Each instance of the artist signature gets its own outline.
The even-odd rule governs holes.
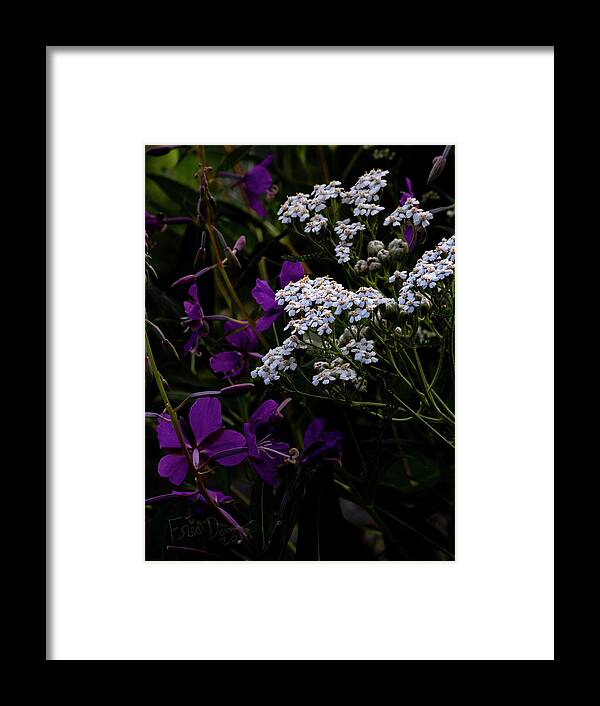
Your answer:
[[[241,543],[240,533],[237,529],[221,525],[215,518],[209,517],[201,519],[185,517],[182,516],[169,519],[169,529],[172,543],[185,539],[189,539],[203,536],[211,540],[217,540],[221,545],[225,546]],[[256,522],[253,520],[242,527],[249,538]]]

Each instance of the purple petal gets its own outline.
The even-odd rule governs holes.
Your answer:
[[[191,334],[188,340],[184,346],[184,353],[188,353],[195,348],[197,343],[200,336],[200,329],[195,329]]]
[[[262,199],[260,195],[247,191],[247,195],[250,208],[263,218],[267,216],[267,212],[262,202]]]
[[[251,295],[260,307],[266,312],[272,310],[277,306],[274,292],[268,283],[264,280],[257,278],[255,287],[251,291]]]
[[[241,433],[231,430],[224,430],[215,441],[201,450],[211,458],[215,456],[214,461],[220,465],[225,466],[235,466],[242,462],[247,456],[246,439]],[[225,452],[231,451],[230,454]]]
[[[320,437],[305,447],[300,459],[300,464],[306,464],[317,459],[330,460],[334,460],[340,457],[342,436],[339,432],[324,432]]]
[[[250,425],[247,421],[243,425],[243,433],[246,441],[248,456],[255,459],[258,459],[260,455],[257,444],[256,440],[256,436],[250,429]]]
[[[258,339],[253,329],[248,324],[244,327],[231,321],[227,321],[224,326],[225,338],[232,346],[244,351],[248,351],[255,350],[258,344]]]
[[[309,425],[306,430],[304,436],[304,447],[305,449],[312,443],[320,439],[322,433],[326,422],[325,418],[315,418]]]
[[[194,321],[198,321],[202,320],[200,305],[196,302],[184,301],[183,305],[185,313],[190,320]]]
[[[260,196],[268,190],[272,184],[272,178],[269,172],[265,167],[263,163],[256,165],[247,172],[244,178],[245,187],[249,195],[253,195]]]
[[[305,273],[303,263],[296,261],[284,261],[280,272],[279,279],[281,288],[283,288],[290,282],[294,282],[304,277]]]
[[[195,436],[196,442],[199,445],[211,434],[222,428],[221,409],[221,402],[216,398],[206,397],[198,400],[192,405],[189,414],[189,422]]]
[[[167,448],[174,449],[181,447],[180,443],[174,428],[170,420],[161,419],[157,425],[156,430],[160,448],[163,449]]]
[[[278,405],[276,401],[270,399],[264,401],[255,411],[248,420],[249,428],[252,433],[256,433],[256,429],[261,425],[266,423],[273,417]]]
[[[265,159],[256,166],[260,166],[266,169],[272,163],[273,159],[273,155],[269,154]]]
[[[406,177],[405,180],[407,186],[407,190],[410,197],[414,197],[413,189],[411,179],[408,177]]]
[[[216,504],[227,502],[233,500],[232,497],[225,494],[220,491],[214,491],[206,489],[207,494],[211,497]]]
[[[181,454],[168,454],[161,459],[158,466],[158,474],[162,477],[168,478],[172,484],[177,486],[181,484],[187,475],[188,469],[188,465],[185,457]]]
[[[269,455],[268,448],[277,451],[281,454],[288,454],[289,450],[288,444],[281,442],[272,442],[267,449],[262,450],[258,459],[249,459],[250,463],[256,472],[264,481],[270,485],[274,485],[277,478],[277,467],[285,460],[278,454]]]
[[[261,479],[269,485],[274,486],[277,478],[277,466],[278,464],[269,459],[262,458],[255,460],[250,460],[250,464]]]
[[[216,373],[224,373],[231,377],[238,376],[244,366],[245,360],[243,355],[236,351],[229,351],[216,354],[211,357],[209,363],[212,370]]]
[[[284,310],[283,307],[276,307],[261,317],[256,321],[256,328],[257,332],[261,333],[265,331],[270,328],[275,321],[282,315]]]
[[[195,302],[199,302],[198,295],[197,285],[193,283],[188,290],[188,294]]]
[[[414,232],[412,226],[406,226],[404,230],[404,236],[410,248],[410,250],[412,250],[416,244],[416,239],[414,243],[413,240]]]

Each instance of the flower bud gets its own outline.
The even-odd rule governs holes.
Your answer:
[[[403,258],[407,254],[409,250],[409,246],[407,242],[402,239],[396,238],[391,241],[388,246],[391,259],[397,261]]]
[[[433,160],[433,165],[427,180],[427,184],[429,184],[436,180],[441,174],[445,167],[446,163],[446,159],[450,150],[450,146],[446,146],[444,149],[443,154],[435,157]]]
[[[234,245],[233,251],[240,252],[245,248],[246,244],[246,237],[242,235],[238,239]]]
[[[378,252],[384,248],[384,242],[377,240],[372,240],[367,245],[367,254],[371,257],[375,256]]]
[[[246,394],[254,389],[254,383],[240,383],[225,387],[220,390],[220,395],[224,397],[232,397],[241,396]]]
[[[378,258],[380,262],[384,263],[390,260],[390,252],[386,249],[385,248],[380,250],[377,254],[377,258]]]
[[[368,266],[366,261],[361,259],[356,262],[354,268],[355,272],[360,275],[364,274],[368,271]]]
[[[376,258],[378,257],[369,257],[367,261],[368,270],[371,272],[379,270],[382,266],[381,262]]]
[[[394,315],[398,313],[398,305],[396,301],[392,301],[386,304],[385,305],[385,311],[387,315]]]
[[[341,347],[349,343],[349,341],[353,339],[353,337],[352,333],[350,329],[346,328],[338,339],[338,345]]]

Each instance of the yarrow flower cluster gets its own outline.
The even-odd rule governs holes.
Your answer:
[[[297,363],[293,355],[296,350],[306,348],[299,337],[295,335],[291,335],[279,346],[268,351],[262,358],[262,365],[251,371],[251,378],[261,377],[265,385],[280,379],[280,374],[289,370],[294,371],[297,367]]]
[[[301,337],[311,332],[320,336],[333,334],[335,319],[345,312],[350,323],[356,323],[371,316],[379,306],[394,303],[393,299],[383,296],[379,290],[368,287],[362,287],[355,291],[348,290],[329,277],[320,277],[313,279],[306,276],[301,279],[289,283],[275,294],[277,304],[283,307],[290,319],[285,329],[291,331],[291,335],[279,346],[270,350],[262,359],[262,365],[250,373],[253,378],[260,377],[266,384],[279,379],[280,373],[296,369],[297,363],[293,356],[296,349],[306,348]],[[377,360],[373,352],[373,342],[362,339],[347,350],[354,355],[356,361],[368,364]],[[324,373],[318,380],[322,382],[334,375],[337,380],[356,380],[356,375],[350,365],[341,360],[333,368],[334,372],[343,362],[345,367],[336,372]],[[348,369],[352,371],[344,373]]]
[[[420,292],[414,290],[425,290],[437,288],[439,282],[453,274],[455,266],[455,236],[442,239],[435,248],[424,253],[410,273],[397,271],[388,279],[391,284],[399,279],[405,282],[399,291],[398,304],[401,310],[407,313],[412,313],[418,308],[431,302]]]
[[[317,213],[326,208],[329,199],[338,197],[342,191],[341,187],[341,182],[337,181],[332,181],[327,185],[323,184],[315,185],[311,194],[311,199],[308,203],[308,208],[316,213]]]
[[[389,215],[383,220],[383,225],[401,226],[405,221],[408,225],[412,220],[413,225],[425,227],[429,225],[433,215],[430,211],[425,211],[419,207],[420,203],[416,198],[410,197],[403,204],[399,206]]]
[[[310,310],[326,312],[330,311],[336,316],[345,311],[349,312],[351,322],[366,318],[379,306],[391,302],[389,298],[382,295],[379,290],[369,287],[362,287],[355,291],[345,289],[343,286],[328,276],[311,279],[307,276],[289,283],[275,294],[278,305],[283,306],[285,311],[292,319],[300,314],[306,315]]]
[[[283,223],[290,223],[292,219],[297,218],[302,222],[309,218],[310,214],[308,206],[309,206],[309,198],[307,194],[302,193],[298,193],[287,198],[278,211],[278,218]]]
[[[352,224],[348,218],[341,221],[337,221],[334,231],[338,236],[340,240],[344,242],[348,240],[352,241],[355,235],[356,235],[360,232],[365,230],[365,225],[357,222]]]
[[[362,337],[358,342],[353,339],[343,346],[341,350],[345,353],[354,355],[355,360],[364,364],[369,364],[379,362],[374,351],[374,341]]]
[[[307,233],[318,233],[323,226],[327,224],[327,218],[319,214],[316,214],[308,221],[304,230]]]
[[[337,260],[339,264],[344,264],[350,261],[350,254],[351,246],[343,242],[339,242],[335,247],[335,252]]]
[[[337,222],[334,230],[340,241],[335,247],[335,251],[338,263],[343,264],[349,262],[350,258],[350,251],[354,236],[362,231],[366,228],[364,224],[358,223],[351,223],[349,218]]]
[[[357,376],[356,371],[352,368],[350,363],[346,362],[341,358],[337,357],[330,362],[326,361],[316,361],[313,367],[317,372],[312,379],[312,384],[317,387],[319,384],[326,385],[335,382],[339,380],[352,382],[357,380]]]
[[[389,170],[374,169],[360,177],[353,187],[340,195],[342,203],[358,206],[358,205],[376,202],[379,200],[379,191],[387,185],[387,181],[383,178],[389,173]],[[360,215],[356,211],[354,215]],[[381,206],[378,210],[383,210]]]

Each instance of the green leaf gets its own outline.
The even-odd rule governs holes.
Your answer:
[[[160,187],[167,197],[176,203],[181,205],[182,209],[187,208],[188,213],[195,213],[198,196],[197,192],[192,188],[170,178],[159,174],[148,173],[146,177]]]
[[[243,156],[253,147],[251,146],[239,146],[232,151],[228,154],[226,156],[218,167],[217,172],[226,171],[230,170],[236,163],[240,161]]]

